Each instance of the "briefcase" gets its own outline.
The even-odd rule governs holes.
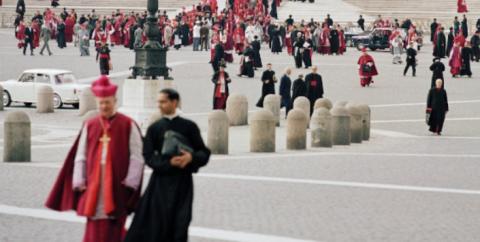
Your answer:
[[[165,132],[164,137],[163,147],[162,148],[161,155],[165,157],[171,157],[183,155],[181,151],[185,151],[191,153],[194,151],[190,143],[186,137],[179,133],[171,130],[169,130]]]

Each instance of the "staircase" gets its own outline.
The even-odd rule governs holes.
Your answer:
[[[105,14],[109,14],[118,9],[124,12],[128,12],[133,11],[138,12],[146,10],[147,0],[60,0],[60,6],[54,10],[58,13],[65,7],[68,9],[75,9],[78,14],[86,14],[90,13],[92,9],[95,9],[97,14],[103,15]],[[15,9],[17,0],[3,0],[3,5],[0,9],[0,27],[11,27],[12,24],[15,18]],[[171,15],[180,9],[185,6],[188,10],[192,8],[192,5],[197,4],[200,0],[159,0],[159,10],[166,10]],[[25,0],[26,7],[27,11],[26,16],[28,20],[37,10],[43,12],[47,8],[51,8],[50,4],[50,0]]]

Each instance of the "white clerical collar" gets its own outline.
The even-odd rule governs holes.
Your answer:
[[[174,111],[176,112],[170,115],[163,115],[163,117],[168,119],[171,120],[172,120],[177,117],[181,115],[180,114],[183,112],[179,109],[177,109]]]

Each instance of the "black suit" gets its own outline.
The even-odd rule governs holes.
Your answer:
[[[31,45],[30,46],[31,55],[33,55],[33,51],[34,47],[33,45],[34,33],[32,28],[31,27],[27,27],[25,30],[25,42],[23,52],[24,56],[26,53],[27,45]]]

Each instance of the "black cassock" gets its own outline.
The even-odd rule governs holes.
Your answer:
[[[270,70],[267,70],[263,72],[261,80],[263,84],[262,87],[262,94],[256,105],[258,107],[263,107],[263,102],[265,97],[270,94],[275,94],[275,83],[276,81],[275,76],[275,72]],[[268,83],[265,82],[268,81]]]
[[[463,47],[461,51],[462,64],[460,72],[461,77],[462,76],[467,76],[471,77],[472,75],[471,67],[470,62],[473,58],[473,53],[471,48],[469,47]]]
[[[474,34],[471,39],[471,43],[473,54],[473,60],[477,62],[480,60],[480,37],[476,34]]]
[[[214,47],[214,56],[212,61],[211,62],[213,70],[216,72],[219,70],[219,65],[221,61],[224,57],[224,49],[222,44],[221,43],[217,43]]]
[[[254,52],[252,48],[250,47],[246,47],[243,53],[242,62],[241,60],[240,75],[242,76],[244,75],[250,77],[248,78],[253,78],[254,76],[254,69],[253,62]]]
[[[446,40],[445,35],[443,32],[439,32],[441,33],[438,33],[435,47],[433,55],[436,57],[443,58],[445,58],[446,55],[445,50],[446,52]]]
[[[57,39],[58,47],[60,48],[64,48],[66,47],[65,32],[65,28],[66,28],[64,23],[59,23],[57,27]]]
[[[428,124],[430,127],[429,131],[436,133],[441,133],[442,131],[446,113],[449,109],[446,90],[442,89],[432,88],[429,92],[427,100],[427,107],[430,111],[430,116]]]
[[[296,40],[294,44],[294,54],[295,64],[296,68],[300,68],[302,67],[303,55],[304,50],[305,50],[303,46],[305,42],[305,40],[301,37]]]
[[[143,154],[147,165],[153,169],[153,172],[148,185],[135,212],[135,216],[126,237],[125,242],[157,242],[161,241],[170,242],[186,242],[188,239],[188,229],[192,216],[193,191],[194,193],[192,173],[196,173],[199,169],[207,164],[210,156],[210,151],[205,145],[201,137],[199,129],[195,123],[186,119],[180,117],[176,117],[172,119],[163,118],[156,122],[149,127],[144,141]],[[183,169],[177,168],[172,166],[169,161],[171,157],[162,157],[161,152],[164,139],[164,135],[167,130],[172,130],[181,134],[189,141],[193,149],[192,158],[192,162]]]
[[[281,40],[280,31],[275,28],[272,32],[271,38],[271,49],[272,53],[278,53],[282,52],[282,44]]]
[[[286,108],[286,112],[287,116],[291,108],[291,88],[292,84],[291,80],[289,76],[285,74],[281,79],[280,82],[279,93],[281,96],[281,107],[285,107]]]
[[[432,43],[434,41],[434,37],[437,30],[438,25],[439,24],[435,22],[430,25],[431,32],[431,36],[430,38]]]
[[[291,106],[293,107],[293,102],[294,102],[296,98],[303,96],[306,97],[307,92],[307,88],[304,80],[299,78],[293,82],[292,91],[292,102]]]
[[[321,75],[320,75],[316,73],[309,73],[305,78],[306,89],[307,93],[307,97],[310,101],[310,107],[311,105],[310,111],[312,115],[313,112],[313,108],[316,100],[322,98],[324,93],[323,84]]]
[[[331,43],[330,49],[332,54],[337,54],[339,49],[339,40],[338,31],[336,29],[332,29],[330,32],[330,45]]]
[[[454,37],[453,33],[449,33],[447,42],[447,46],[446,55],[449,56],[450,56],[451,51],[453,47],[454,41]]]
[[[432,77],[431,84],[430,88],[434,88],[436,84],[435,83],[437,79],[441,79],[443,81],[442,86],[443,89],[444,87],[444,78],[443,73],[445,70],[445,66],[442,62],[438,61],[436,61],[430,66],[430,70],[433,72]]]
[[[308,68],[312,66],[312,58],[313,45],[313,41],[310,39],[306,39],[308,40],[305,40],[303,56],[303,60],[305,68]]]
[[[261,44],[260,41],[256,40],[252,41],[251,45],[253,52],[253,64],[255,68],[262,68],[263,66],[261,57],[260,52],[261,48]]]

